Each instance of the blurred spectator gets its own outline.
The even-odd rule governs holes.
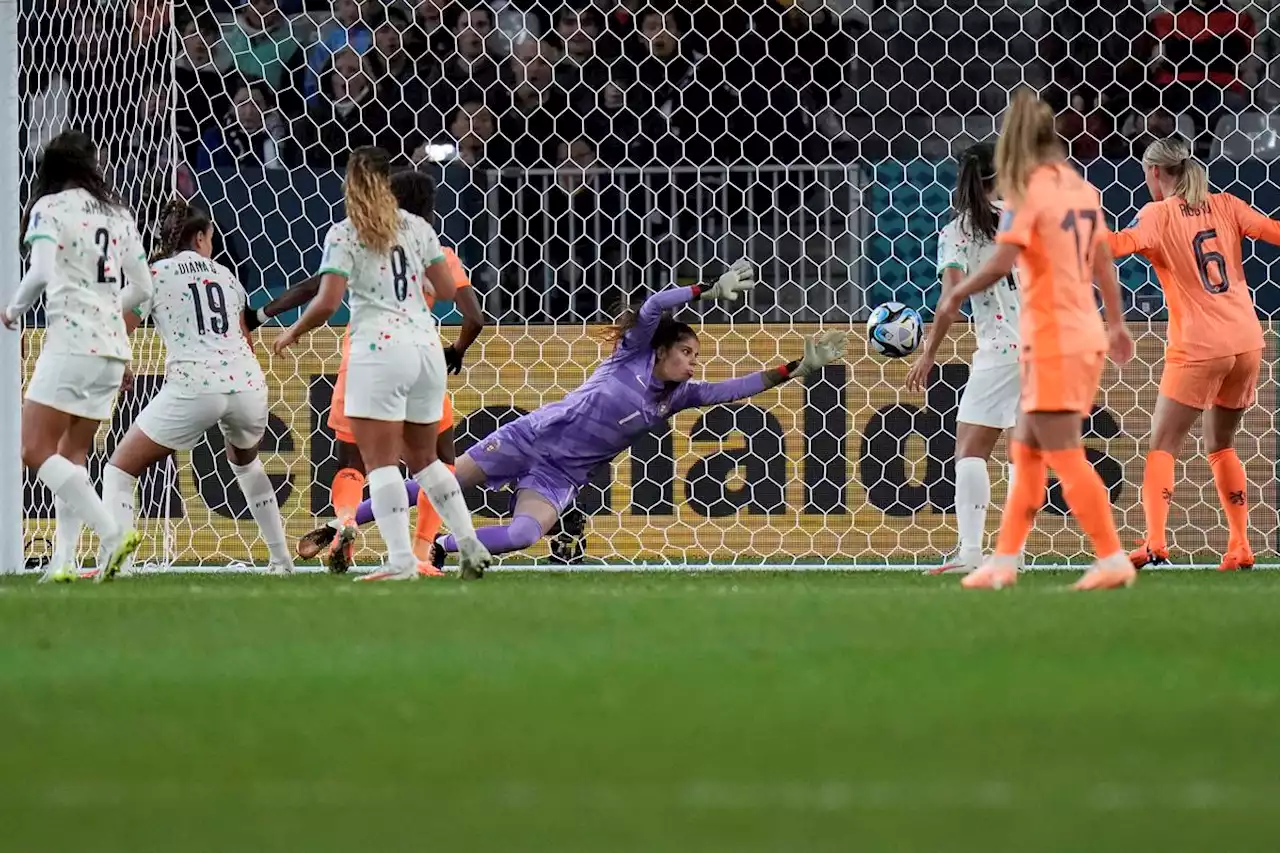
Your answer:
[[[510,143],[515,161],[525,167],[544,168],[548,166],[547,158],[553,153],[546,149],[550,141],[556,138],[558,131],[568,134],[568,130],[557,125],[575,119],[568,112],[563,92],[555,84],[553,67],[560,58],[558,49],[552,45],[535,39],[527,39],[516,44],[504,67],[504,81],[511,92],[510,109],[503,114],[501,128],[503,137]]]
[[[350,47],[362,54],[372,46],[373,40],[369,18],[373,5],[369,0],[333,0],[332,18],[320,28],[316,42],[308,50],[307,59],[308,71],[306,77],[305,90],[308,100],[319,91],[321,73],[332,63],[333,55],[342,48]]]
[[[598,105],[601,92],[610,81],[609,65],[600,54],[601,43],[604,38],[604,19],[597,10],[590,8],[579,10],[567,6],[562,8],[555,14],[554,35],[563,59],[555,67],[556,82],[564,92],[571,107],[583,117]]]
[[[239,168],[243,169],[284,168],[297,163],[297,153],[289,137],[285,120],[278,112],[275,95],[264,81],[240,80],[231,98],[232,104],[220,127],[205,131],[196,165],[198,173],[213,168],[220,169]]]
[[[1130,140],[1130,149],[1126,154],[1140,160],[1145,150],[1152,142],[1175,135],[1177,131],[1177,123],[1175,117],[1166,110],[1157,108],[1147,115],[1133,114],[1122,129],[1125,137]]]
[[[499,69],[489,49],[488,39],[494,28],[493,13],[486,7],[477,7],[469,10],[464,9],[458,12],[450,28],[454,36],[454,50],[444,66],[444,78],[455,91],[475,87],[487,93],[493,88],[499,77]]]
[[[451,115],[447,129],[453,140],[458,162],[475,170],[490,170],[503,165],[508,159],[500,154],[495,160],[494,154],[502,151],[501,142],[495,139],[497,132],[497,122],[491,110],[475,97],[466,99]],[[419,165],[429,158],[424,144],[413,152],[413,161]]]
[[[1109,128],[1105,117],[1097,108],[1097,103],[1092,93],[1083,91],[1073,95],[1067,109],[1057,115],[1057,132],[1068,148],[1068,155],[1083,165],[1098,158],[1101,153],[1102,140],[1109,135]]]
[[[1134,81],[1145,77],[1141,57],[1149,56],[1154,42],[1146,30],[1146,7],[1143,0],[1062,0],[1049,10],[1051,30],[1040,41],[1040,54],[1050,71],[1052,82],[1064,92],[1077,91],[1083,84],[1099,93],[1097,107],[1118,121],[1129,108]]]
[[[223,40],[219,48],[223,57],[218,64],[220,68],[234,67],[244,78],[264,80],[272,90],[280,95],[280,107],[290,114],[301,108],[300,100],[295,93],[299,92],[300,73],[305,67],[305,53],[294,32],[292,23],[280,10],[278,0],[249,0],[238,11],[233,20],[224,26],[222,32]]]
[[[1253,57],[1254,22],[1247,12],[1234,10],[1225,0],[1179,0],[1172,11],[1158,12],[1151,20],[1151,31],[1157,41],[1156,65],[1152,78],[1160,106],[1175,113],[1186,112],[1194,124],[1197,148],[1202,155],[1207,153],[1212,133],[1222,115],[1247,109],[1252,103],[1251,92],[1244,79],[1245,66]]]
[[[541,178],[531,182],[533,193],[526,198],[524,209],[527,216],[540,207],[542,214],[536,227],[530,229],[531,244],[526,247],[526,259],[537,257],[540,246],[553,283],[545,304],[549,317],[589,320],[622,301],[621,276],[617,275],[625,254],[620,234],[638,234],[638,225],[632,221],[629,229],[619,220],[624,212],[623,197],[611,182],[608,170],[596,169],[596,153],[590,141],[584,138],[576,138],[571,142],[557,141],[553,153],[557,165],[554,179],[548,187]]]
[[[715,155],[714,143],[724,137],[725,117],[731,106],[715,99],[721,92],[720,65],[684,42],[684,29],[675,13],[665,13],[649,7],[638,16],[639,25],[633,44],[636,80],[626,93],[628,112],[638,118],[638,133],[629,128],[618,132],[629,141],[628,158],[643,166],[655,159],[669,165],[704,164]]]
[[[440,65],[439,59],[448,52],[453,37],[443,23],[443,12],[439,0],[417,0],[413,5],[412,25],[404,40],[418,62],[429,56],[435,64]]]
[[[184,150],[184,159],[189,163],[196,163],[197,151],[202,134],[227,114],[229,103],[224,79],[213,62],[211,46],[217,42],[219,25],[211,18],[188,18],[180,28],[182,50],[174,64],[174,79],[177,87],[176,120],[178,139]]]
[[[431,138],[438,137],[443,129],[444,119],[439,109],[433,106],[430,85],[437,80],[425,75],[439,70],[430,65],[424,69],[416,63],[404,46],[404,34],[409,26],[408,17],[397,8],[387,9],[374,31],[373,67],[377,75],[377,100],[389,109],[391,126],[398,135],[406,138],[417,132]]]
[[[339,50],[334,56],[332,67],[322,78],[322,93],[309,105],[306,118],[299,123],[297,135],[302,142],[307,163],[317,169],[344,169],[351,153],[356,148],[375,145],[384,148],[394,157],[402,153],[403,143],[401,136],[391,132],[388,108],[379,100],[374,80],[375,76],[369,52],[363,55],[349,47]]]

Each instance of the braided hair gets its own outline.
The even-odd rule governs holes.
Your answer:
[[[69,130],[56,135],[45,147],[40,159],[27,206],[22,218],[22,230],[25,237],[31,208],[43,197],[76,188],[83,189],[105,207],[120,208],[124,206],[118,195],[105,181],[98,164],[98,148],[91,138],[81,131]]]
[[[207,231],[212,225],[211,219],[205,212],[181,198],[176,198],[168,203],[162,211],[158,232],[158,239],[151,256],[152,262],[168,258],[189,247],[196,236]]]

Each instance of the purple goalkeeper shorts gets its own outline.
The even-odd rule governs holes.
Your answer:
[[[471,447],[465,454],[486,473],[486,487],[493,489],[509,486],[517,493],[523,489],[529,489],[541,496],[561,512],[573,502],[581,486],[571,477],[545,461],[531,431],[517,420],[500,428]]]

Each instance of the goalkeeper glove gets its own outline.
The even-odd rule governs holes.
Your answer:
[[[804,355],[795,371],[791,375],[795,377],[803,377],[814,373],[834,362],[843,358],[847,344],[848,332],[834,330],[816,333],[811,339],[806,339],[804,347]]]
[[[463,359],[464,353],[457,350],[456,346],[452,344],[444,348],[444,354],[447,367],[447,373],[460,374],[463,366]]]
[[[756,282],[754,269],[748,260],[743,259],[734,263],[727,272],[720,276],[714,284],[703,289],[699,295],[699,299],[721,299],[727,302],[733,302],[737,300],[740,294],[745,294],[755,287]]]
[[[243,318],[247,331],[251,332],[261,327],[268,319],[260,309],[255,309],[247,306],[243,312]]]

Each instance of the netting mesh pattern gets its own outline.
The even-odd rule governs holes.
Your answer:
[[[64,127],[83,127],[101,141],[108,170],[150,233],[160,204],[175,191],[204,203],[217,220],[219,257],[236,269],[256,305],[316,270],[325,229],[342,216],[341,176],[352,148],[374,143],[438,179],[438,229],[468,268],[494,325],[468,355],[469,371],[452,381],[463,449],[518,413],[557,399],[581,382],[602,356],[598,332],[619,306],[675,281],[696,281],[744,254],[760,264],[762,284],[744,307],[690,309],[702,324],[707,378],[723,378],[795,357],[807,330],[860,323],[872,305],[891,298],[928,311],[937,300],[936,235],[948,218],[958,149],[993,137],[1013,86],[1036,87],[1060,112],[1059,129],[1117,225],[1125,226],[1147,197],[1135,155],[1152,138],[1180,129],[1192,137],[1216,187],[1236,192],[1269,214],[1280,208],[1271,60],[1270,5],[1193,4],[1176,12],[1136,2],[839,2],[728,0],[669,8],[631,2],[470,4],[370,0],[50,1],[21,7],[22,158],[28,182],[41,144]],[[587,558],[610,561],[929,562],[954,542],[954,413],[973,341],[960,333],[927,396],[902,390],[906,366],[855,350],[850,365],[739,405],[684,415],[602,471],[579,500],[589,519]],[[265,559],[214,430],[206,443],[144,477],[139,505],[154,560],[212,565]],[[338,362],[337,332],[321,331],[297,358],[262,359],[272,387],[272,421],[264,453],[292,534],[326,517],[334,451],[325,419]],[[1130,320],[1142,334],[1136,363],[1108,372],[1086,440],[1129,539],[1139,535],[1138,485],[1165,338],[1163,299],[1145,263],[1121,265]],[[1275,530],[1273,334],[1261,391],[1238,444],[1251,476],[1255,530]],[[1206,462],[1189,452],[1181,473],[1170,530],[1179,549],[1204,556],[1226,539]],[[163,350],[145,330],[136,349],[137,388],[124,396],[90,466],[94,475],[162,376]],[[1048,561],[1082,557],[1086,550],[1055,489],[1030,551]],[[1245,265],[1260,311],[1269,321],[1280,308],[1271,248],[1248,246]],[[28,482],[28,540],[49,536],[50,495]],[[40,350],[40,311],[27,318],[25,374]],[[505,513],[505,496],[471,495],[480,517]],[[992,462],[997,501],[1003,495],[1002,465]]]

